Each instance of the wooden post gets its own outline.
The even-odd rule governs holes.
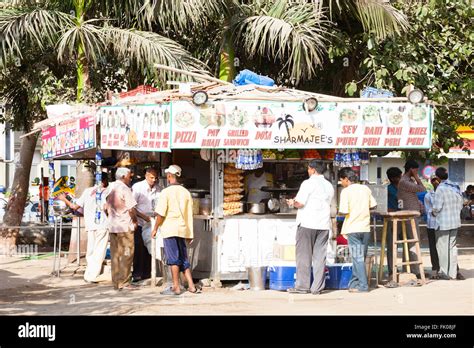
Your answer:
[[[422,257],[420,247],[420,238],[418,237],[418,233],[416,227],[415,218],[412,217],[410,220],[412,229],[413,239],[417,240],[416,245],[416,249],[417,257],[419,262],[419,268],[422,284],[426,283],[423,265]]]
[[[397,245],[396,240],[397,242],[397,219],[393,219],[393,228],[392,235],[393,233],[392,242],[392,278],[396,283],[397,281]]]
[[[407,242],[405,242],[403,244],[403,250],[405,257],[406,262],[410,262],[409,251],[409,247]],[[403,240],[405,241],[408,239],[407,237],[406,220],[401,220],[402,224],[402,228]],[[411,273],[411,268],[410,264],[407,264],[406,267],[407,273]]]
[[[378,281],[379,283],[382,278],[383,274],[383,266],[385,255],[385,250],[387,231],[388,223],[387,218],[384,218],[383,229],[381,241],[381,253],[379,265],[378,274]],[[389,247],[391,246],[386,246]]]

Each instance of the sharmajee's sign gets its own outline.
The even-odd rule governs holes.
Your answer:
[[[294,148],[298,149],[311,148],[354,148],[389,149],[430,148],[433,116],[433,108],[425,104],[414,105],[410,103],[371,102],[350,103],[321,102],[316,110],[308,113],[303,110],[301,102],[276,102],[244,101],[208,103],[199,107],[195,106],[190,102],[180,101],[172,103],[172,131],[171,148]]]

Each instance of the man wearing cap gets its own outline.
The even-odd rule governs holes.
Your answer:
[[[334,189],[331,183],[325,179],[323,175],[325,168],[324,162],[316,161],[311,161],[308,165],[308,172],[309,178],[302,183],[295,199],[287,200],[288,204],[298,209],[296,220],[298,225],[296,235],[296,279],[295,288],[286,289],[288,292],[299,294],[311,293],[315,295],[319,295],[325,287],[325,270],[328,240],[331,227],[331,204],[334,194]],[[313,272],[313,281],[311,285],[311,267]]]
[[[180,167],[176,165],[172,165],[165,170],[169,186],[162,190],[155,211],[157,213],[156,220],[152,233],[152,238],[155,238],[158,229],[161,225],[161,232],[163,237],[164,251],[167,265],[171,267],[173,286],[161,292],[164,295],[180,295],[181,291],[179,283],[179,271],[183,272],[188,284],[188,291],[195,293],[199,292],[193,282],[187,254],[186,241],[192,240],[193,236],[193,203],[191,195],[189,191],[178,183],[177,178],[181,177],[182,171]]]
[[[137,219],[135,207],[137,203],[134,198],[130,186],[132,178],[132,174],[130,169],[123,167],[119,167],[116,172],[116,180],[112,185],[106,197],[105,211],[107,215],[108,227],[110,235],[110,239],[112,267],[112,280],[115,290],[133,290],[137,288],[131,285],[131,270],[134,252],[134,234]]]

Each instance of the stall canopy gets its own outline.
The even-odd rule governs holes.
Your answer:
[[[92,115],[96,123],[100,123],[100,144],[102,148],[147,151],[169,151],[173,149],[224,148],[260,148],[277,149],[288,148],[303,149],[324,148],[409,149],[430,149],[432,141],[433,106],[429,103],[411,104],[404,98],[342,98],[281,87],[266,87],[254,85],[236,86],[211,82],[192,86],[191,93],[184,93],[177,89],[155,92],[148,90],[144,93],[112,99],[107,105],[95,105],[92,113],[78,112],[55,123],[43,121],[35,127],[43,130],[44,151],[49,159],[67,151],[79,151],[95,146],[95,138],[91,120]],[[197,91],[205,91],[209,98],[205,104],[197,106],[192,102],[192,94]],[[310,112],[303,102],[309,98],[316,98],[317,107]]]

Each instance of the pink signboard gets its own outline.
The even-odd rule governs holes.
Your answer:
[[[64,121],[57,125],[46,129],[42,133],[42,151],[44,159],[49,159],[80,151],[81,151],[96,147],[95,116],[86,115],[82,117],[70,120]]]

